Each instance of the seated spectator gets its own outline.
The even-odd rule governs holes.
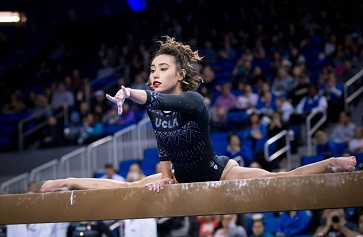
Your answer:
[[[111,179],[115,180],[126,181],[125,178],[120,175],[116,173],[116,170],[112,164],[108,163],[104,165],[104,175],[103,175],[99,178],[106,179]]]
[[[197,220],[199,223],[200,228],[199,231],[199,237],[213,237],[214,234],[217,227],[219,226],[220,222],[220,218],[219,216],[211,215],[206,215],[204,216],[197,216]]]
[[[322,130],[318,130],[315,134],[314,136],[316,144],[316,155],[322,156],[326,158],[326,159],[332,157],[337,157],[341,155],[339,154],[335,144],[330,140],[328,140],[327,134],[323,131]]]
[[[72,109],[74,107],[75,103],[75,96],[72,91],[68,90],[63,82],[59,82],[55,91],[53,92],[51,100],[51,106],[57,110],[62,109],[63,109],[64,106],[68,107],[68,109]]]
[[[283,123],[286,124],[288,124],[290,120],[290,117],[294,110],[294,109],[290,101],[283,97],[277,97],[275,100],[276,107],[276,111],[281,115]]]
[[[257,142],[259,141],[263,141],[268,138],[268,127],[264,124],[261,121],[260,116],[256,113],[251,113],[249,119],[249,123],[247,127],[244,131],[244,135],[243,140],[248,140],[252,141],[252,150],[257,151]]]
[[[263,220],[264,219],[256,219],[258,220],[253,220],[252,227],[252,234],[248,237],[273,237],[273,236],[270,232],[266,232],[265,229],[265,224]]]
[[[145,90],[149,90],[149,87],[147,86],[146,81],[147,76],[144,71],[137,73],[133,82],[130,86],[130,88],[135,89]]]
[[[275,99],[276,97],[273,96],[271,92],[265,92],[261,99],[262,100],[259,100],[256,106],[255,110],[261,117],[262,115],[262,119],[264,122],[266,118],[267,119],[268,123],[270,119],[269,119],[276,110],[276,106]]]
[[[118,117],[120,118],[119,123],[120,124],[136,123],[137,121],[135,114],[135,112],[133,111],[128,103],[123,103],[122,106],[123,113]]]
[[[73,112],[71,115],[70,122],[64,129],[64,133],[65,145],[76,145],[77,143],[77,138],[78,138],[82,127],[81,120],[80,116],[78,112]]]
[[[64,144],[64,139],[63,132],[64,130],[62,125],[58,123],[57,119],[53,116],[49,116],[47,120],[47,125],[44,127],[43,132],[41,147],[43,148],[58,147],[63,146]]]
[[[253,155],[254,156],[253,152],[251,148],[243,144],[240,138],[237,134],[231,133],[228,137],[228,141],[229,143],[226,149],[226,156],[237,161],[241,167],[242,166],[248,167],[253,160],[254,159]]]
[[[84,221],[82,222],[72,222],[69,226],[67,232],[67,237],[75,237],[82,236],[86,237],[88,236],[97,237],[101,237],[105,236],[110,237],[116,237],[116,233],[115,235],[110,229],[108,225],[102,221]]]
[[[145,176],[139,164],[135,163],[135,164],[130,165],[126,178],[127,183],[128,182],[132,182],[140,180],[144,178]]]
[[[356,124],[352,123],[351,120],[351,113],[348,111],[341,111],[339,115],[339,122],[336,126],[335,124],[331,135],[331,140],[336,143],[345,143],[348,145],[350,140],[354,137],[355,130],[356,126]]]
[[[281,66],[278,70],[276,77],[273,81],[271,87],[271,92],[277,96],[281,96],[285,97],[288,96],[291,91],[293,87],[293,83],[294,79],[293,78],[285,67]]]
[[[355,129],[354,137],[350,140],[348,146],[349,144],[349,150],[352,154],[357,155],[355,154],[362,153],[363,151],[363,126],[357,126]]]
[[[295,81],[294,85],[292,89],[288,95],[288,99],[295,108],[301,100],[303,98],[308,95],[309,82],[309,78],[303,73],[302,73],[300,68],[297,68],[295,71],[297,70],[295,77]]]
[[[78,144],[87,144],[102,136],[103,132],[103,125],[100,120],[98,116],[94,116],[94,115],[90,113],[87,117],[83,119],[83,125],[81,128],[80,134],[77,140]]]
[[[114,71],[113,67],[111,66],[109,60],[106,58],[102,58],[100,61],[100,66],[97,70],[97,78],[103,78],[108,77],[112,75]]]
[[[241,86],[239,86],[240,88],[239,89],[243,92],[237,97],[235,109],[249,109],[254,108],[257,104],[258,99],[258,95],[252,91],[252,86],[248,84],[244,85],[243,83],[238,83],[240,84],[238,85],[243,85],[241,89]]]
[[[95,94],[91,101],[91,112],[94,113],[95,113],[96,107],[99,106],[101,107],[104,112],[109,110],[111,107],[111,106],[108,100],[106,99],[104,91],[100,90],[97,90],[95,93]]]
[[[6,100],[2,107],[2,113],[4,114],[8,114],[24,112],[26,108],[26,104],[21,100],[21,92],[19,91],[14,91],[10,96],[7,101]]]
[[[325,209],[323,210],[322,211],[321,224],[315,231],[313,235],[313,237],[345,236],[352,236],[351,234],[353,232],[359,233],[359,228],[355,223],[347,221],[345,217],[345,214],[344,209]],[[357,236],[358,235],[353,235],[353,236]]]
[[[222,227],[217,229],[214,234],[213,236],[216,237],[227,237],[231,236],[236,237],[247,237],[247,233],[244,227],[236,224],[237,219],[237,215],[235,214],[228,214],[226,215],[222,215],[221,219],[221,223]]]
[[[312,214],[310,211],[306,210],[302,210],[298,211],[288,211],[282,212],[282,213],[280,217],[280,228],[279,232],[276,233],[276,236],[294,236],[307,234],[307,230],[312,219]]]
[[[119,117],[116,109],[109,109],[111,110],[107,111],[105,115],[103,116],[102,121],[105,124],[120,124],[120,117]]]
[[[327,111],[328,119],[333,123],[339,122],[338,121],[339,112],[343,110],[344,108],[344,96],[343,98],[344,91],[344,87],[341,83],[337,82],[337,80],[334,73],[330,73],[328,78],[326,82],[322,85],[320,86],[319,90],[319,94],[323,95],[327,98],[328,108],[327,106]]]
[[[227,122],[227,113],[230,109],[235,108],[236,101],[237,99],[235,95],[231,92],[232,88],[232,83],[228,82],[223,85],[222,90],[222,94],[217,97],[213,105],[215,112],[216,116],[211,118],[213,123],[215,124],[215,126],[222,130],[224,129]]]
[[[322,116],[322,114],[326,112],[327,110],[327,102],[326,97],[317,93],[317,88],[314,86],[309,86],[308,92],[308,96],[305,96],[299,103],[296,108],[295,112],[291,116],[297,116],[296,120],[293,121],[300,125],[303,122],[305,122],[305,120],[310,113],[317,113],[312,120],[312,124],[311,127],[313,127]],[[292,118],[290,116],[290,120],[290,122]]]

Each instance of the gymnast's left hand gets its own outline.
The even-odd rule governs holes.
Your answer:
[[[159,191],[164,189],[165,187],[165,185],[169,184],[173,184],[175,183],[173,179],[165,177],[158,181],[151,183],[146,184],[145,186],[150,188],[150,190],[152,190],[156,192],[160,192]]]

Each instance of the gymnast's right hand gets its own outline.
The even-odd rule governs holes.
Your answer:
[[[106,98],[110,101],[117,104],[118,111],[118,115],[121,115],[123,111],[122,110],[122,106],[126,98],[128,98],[130,96],[130,92],[129,89],[122,86],[120,90],[118,91],[114,97],[113,97],[108,94],[106,94]]]
[[[175,183],[173,179],[165,177],[158,181],[151,183],[146,184],[145,186],[150,188],[148,189],[155,191],[155,192],[159,192],[159,191],[164,189],[165,185],[169,184],[173,184]]]
[[[48,180],[43,183],[40,189],[40,192],[45,192],[62,191],[68,191],[69,189],[66,184],[61,181],[63,180]]]

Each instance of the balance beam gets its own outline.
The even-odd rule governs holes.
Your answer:
[[[363,206],[363,172],[356,171],[348,173],[335,173],[301,176],[265,178],[225,181],[190,183],[170,185],[158,193],[151,191],[146,187],[93,190],[82,190],[54,192],[4,195],[0,195],[0,224],[21,224],[81,221],[100,220],[115,220],[140,218],[188,216],[239,213],[250,213],[278,211],[357,207]]]

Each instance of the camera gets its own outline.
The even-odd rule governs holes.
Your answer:
[[[339,223],[339,216],[333,216],[332,218],[332,222],[335,223]]]

